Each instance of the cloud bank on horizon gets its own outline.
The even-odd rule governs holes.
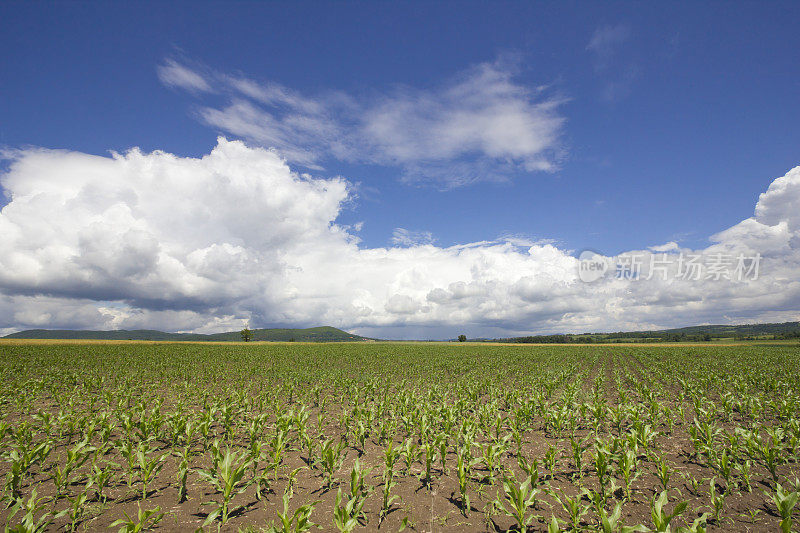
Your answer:
[[[798,320],[800,312],[800,166],[774,180],[755,206],[754,215],[711,237],[705,250],[686,250],[673,243],[635,252],[647,263],[649,257],[690,253],[761,256],[758,278],[744,280],[680,279],[675,275],[628,280],[609,275],[589,284],[578,278],[578,261],[572,252],[548,243],[524,243],[510,238],[440,248],[432,235],[396,229],[391,248],[360,247],[357,230],[337,224],[338,215],[352,196],[351,185],[343,178],[323,179],[293,171],[279,152],[221,138],[209,154],[195,159],[162,152],[143,153],[137,149],[107,157],[33,147],[4,153],[9,165],[0,182],[9,202],[0,213],[0,327],[6,332],[34,327],[120,329],[151,328],[175,331],[214,332],[269,324],[332,325],[370,336],[441,338],[465,331],[475,335],[498,336],[535,332],[590,331],[655,328],[707,322]],[[313,103],[289,103],[294,97],[275,89],[279,103],[314,114]],[[198,78],[182,78],[175,71],[173,84],[192,84],[196,91],[207,90]],[[535,164],[542,153],[520,151],[519,164]]]

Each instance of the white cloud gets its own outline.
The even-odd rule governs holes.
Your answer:
[[[593,34],[586,48],[586,49],[594,54],[595,70],[601,70],[607,67],[619,48],[630,36],[630,29],[625,25],[619,24],[614,26],[606,25],[598,27]]]
[[[212,75],[214,87],[229,96],[225,105],[202,106],[198,115],[204,122],[225,132],[277,150],[289,161],[319,170],[326,158],[355,162],[374,163],[400,167],[404,181],[431,182],[445,189],[480,181],[504,180],[521,171],[553,171],[564,152],[560,139],[565,120],[558,111],[564,99],[549,95],[542,87],[528,87],[515,81],[512,70],[498,62],[477,65],[449,82],[434,89],[397,88],[382,96],[354,96],[341,93],[330,93],[309,97],[274,82],[260,83],[249,79],[216,73]],[[188,67],[170,60],[159,68],[159,75],[168,85],[185,87],[195,92],[207,79]]]
[[[436,241],[432,233],[428,231],[411,231],[404,228],[394,228],[391,240],[392,244],[403,246],[415,246],[432,244]]]
[[[601,80],[602,86],[600,91],[601,99],[607,102],[613,102],[625,97],[630,93],[633,85],[639,74],[639,69],[636,63],[631,61],[630,54],[624,54],[623,46],[629,38],[631,33],[630,28],[622,23],[614,26],[606,25],[598,27],[594,32],[586,48],[591,55],[594,70]]]
[[[161,81],[166,85],[187,90],[194,92],[209,92],[212,90],[210,86],[203,75],[171,59],[167,59],[163,64],[157,67],[157,73]]]
[[[680,249],[679,245],[675,241],[671,241],[661,245],[650,246],[649,249],[654,252],[664,252],[679,251]]]
[[[5,154],[12,159],[0,181],[9,200],[0,215],[0,328],[61,327],[100,328],[151,328],[180,331],[218,331],[280,323],[300,326],[328,324],[378,336],[449,337],[462,331],[493,336],[532,332],[613,330],[672,326],[708,322],[792,319],[800,314],[800,221],[795,213],[800,201],[800,166],[778,179],[759,199],[755,215],[713,236],[705,250],[687,250],[671,242],[639,253],[645,260],[641,280],[629,281],[607,277],[592,284],[578,281],[578,260],[552,243],[515,238],[445,247],[435,246],[431,235],[395,230],[395,248],[362,248],[351,230],[335,222],[351,191],[343,179],[324,180],[294,173],[276,152],[221,139],[211,153],[201,158],[185,158],[162,152],[142,153],[137,150],[105,157],[56,150],[28,149]],[[754,281],[677,280],[674,261],[667,280],[647,279],[649,257],[683,253],[763,255],[759,279]]]
[[[558,139],[564,120],[557,112],[562,100],[552,99],[539,100],[542,91],[529,89],[514,82],[510,73],[494,64],[481,64],[464,74],[453,83],[434,93],[410,90],[399,91],[366,110],[362,119],[365,137],[371,140],[376,159],[387,161],[401,161],[408,165],[410,171],[429,178],[437,174],[426,174],[425,165],[429,163],[446,162],[476,153],[478,161],[511,161],[530,171],[554,170]]]

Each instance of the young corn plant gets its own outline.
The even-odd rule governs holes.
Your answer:
[[[543,460],[543,465],[549,471],[548,477],[552,478],[554,474],[557,462],[558,456],[556,446],[550,445],[544,455]]]
[[[252,437],[249,441],[248,449],[252,470],[252,475],[256,476],[259,464],[259,462],[264,454],[264,446],[262,442],[256,437]]]
[[[431,488],[432,478],[432,464],[437,454],[437,447],[435,442],[427,441],[423,443],[422,448],[424,458],[425,468],[424,478],[422,480],[426,487]]]
[[[764,443],[758,448],[764,465],[770,473],[774,482],[778,482],[778,477],[777,468],[783,461],[779,448],[771,443]]]
[[[418,444],[413,438],[409,438],[404,442],[404,446],[402,450],[402,454],[405,465],[404,473],[408,474],[413,463],[420,459],[421,453]]]
[[[653,461],[656,467],[655,474],[662,485],[664,491],[667,491],[669,487],[669,482],[674,471],[670,466],[667,460],[660,456],[661,455],[654,454]]]
[[[481,447],[482,455],[482,459],[485,467],[488,472],[486,478],[492,485],[495,483],[495,474],[501,460],[507,449],[506,443],[489,443],[485,444]]]
[[[621,515],[622,505],[618,501],[610,515],[606,512],[605,508],[600,508],[598,515],[600,530],[604,533],[633,533],[642,532],[642,533],[650,531],[648,528],[641,524],[634,526],[626,526],[621,524]]]
[[[189,457],[189,448],[187,445],[181,452],[179,456],[180,461],[177,470],[176,477],[178,484],[178,503],[182,503],[187,500],[187,481],[189,469],[188,463]]]
[[[394,468],[400,456],[400,451],[395,449],[390,441],[388,446],[384,452],[385,468],[383,476],[384,483],[382,493],[382,505],[379,514],[379,526],[388,514],[392,504],[400,496],[391,494],[392,488],[398,484],[394,480]]]
[[[164,465],[164,462],[168,454],[149,456],[153,450],[145,443],[140,443],[136,455],[139,472],[139,478],[142,485],[142,499],[147,499],[148,486],[151,481],[153,481]]]
[[[390,416],[379,419],[378,436],[378,441],[379,445],[385,445],[387,442],[391,442],[395,437],[397,429],[397,423],[393,416]]]
[[[651,516],[654,526],[654,531],[659,532],[668,533],[671,531],[670,522],[676,517],[683,513],[688,505],[688,502],[685,501],[677,503],[671,513],[667,513],[664,508],[668,501],[667,491],[662,491],[657,499],[655,497],[651,503]]]
[[[466,518],[471,508],[471,504],[468,492],[472,466],[479,461],[478,459],[474,460],[470,460],[469,455],[465,453],[459,453],[457,460],[457,469],[459,489],[462,507],[462,513]]]
[[[371,470],[371,468],[363,469],[358,458],[356,458],[350,476],[350,498],[365,499],[369,493],[369,490],[365,482],[365,476],[367,476]]]
[[[259,501],[263,500],[268,493],[272,492],[272,480],[270,471],[266,469],[261,472],[262,473],[256,475],[252,478],[251,482],[256,485],[256,496]]]
[[[647,452],[650,445],[659,434],[657,431],[653,430],[650,424],[646,424],[640,425],[634,427],[637,444]]]
[[[53,447],[48,443],[42,443],[35,447],[25,444],[21,445],[14,449],[7,455],[7,460],[12,463],[10,469],[6,483],[6,490],[10,492],[12,500],[22,496],[21,488],[31,466],[38,461],[41,465],[49,455]]]
[[[369,426],[365,424],[363,420],[358,420],[356,428],[356,441],[361,454],[364,454],[366,442],[370,432],[369,430]]]
[[[308,430],[300,435],[301,443],[307,452],[307,456],[304,460],[309,467],[313,466],[317,460],[316,451],[319,444],[318,435],[314,435]]]
[[[717,524],[720,520],[724,509],[726,494],[726,492],[718,493],[716,489],[716,478],[712,478],[709,483],[709,496],[713,511],[713,519]]]
[[[447,475],[446,458],[449,445],[448,438],[446,434],[442,433],[443,434],[438,435],[435,441],[438,449],[438,455],[441,466],[441,470],[443,475]]]
[[[573,459],[576,471],[575,474],[579,478],[583,476],[583,461],[582,463],[583,454],[589,446],[588,439],[576,439],[572,437],[569,438],[573,453]]]
[[[120,453],[126,461],[125,468],[126,466],[126,484],[130,490],[133,486],[135,478],[137,460],[136,450],[134,447],[133,440],[129,439],[125,439],[117,443],[116,445]]]
[[[640,474],[637,469],[637,458],[635,453],[631,450],[626,450],[620,454],[618,461],[618,468],[623,477],[625,493],[625,498],[630,501],[631,498],[631,485]]]
[[[609,484],[611,480],[611,465],[610,461],[611,453],[606,447],[598,443],[595,444],[594,458],[595,468],[598,478],[603,498],[605,500],[609,493]]]
[[[333,511],[334,519],[334,524],[341,533],[350,533],[359,525],[359,521],[363,519],[363,506],[366,500],[362,499],[359,502],[357,498],[352,498],[343,504],[341,491],[341,487],[338,488]]]
[[[283,497],[283,512],[278,511],[277,514],[280,520],[280,526],[276,526],[273,522],[266,530],[267,533],[305,533],[316,527],[321,529],[321,527],[313,523],[310,518],[314,508],[319,502],[315,501],[304,505],[295,510],[294,513],[290,513],[289,506],[290,496],[286,492]]]
[[[496,499],[496,505],[508,515],[513,517],[516,521],[520,532],[525,533],[529,524],[536,516],[528,513],[530,509],[536,508],[536,497],[540,490],[532,487],[532,480],[530,476],[517,486],[515,478],[506,476],[503,480],[502,484],[504,495],[502,499],[498,496]]]
[[[150,510],[142,510],[139,506],[136,518],[133,518],[123,511],[125,518],[117,520],[111,524],[111,528],[121,526],[117,533],[139,533],[143,531],[156,526],[163,518],[165,513],[160,511],[160,506]]]
[[[276,429],[276,433],[269,442],[270,448],[270,468],[273,469],[275,482],[277,482],[279,478],[279,470],[283,460],[283,457],[287,447],[287,430],[279,426]]]
[[[578,494],[571,498],[562,492],[559,496],[555,491],[551,491],[549,494],[565,510],[569,517],[571,523],[572,529],[577,531],[581,530],[581,521],[583,517],[591,508],[591,504],[587,504],[585,505],[581,503],[582,494]]]
[[[339,470],[344,459],[343,452],[345,444],[341,439],[338,443],[334,444],[332,440],[328,439],[322,444],[320,456],[320,463],[325,479],[325,484],[326,488],[330,488],[333,483],[334,474]]]
[[[722,476],[726,483],[726,487],[730,487],[732,474],[734,465],[726,448],[720,453],[715,453],[711,455],[711,463],[714,469]]]
[[[88,440],[86,438],[67,451],[67,456],[65,465],[56,465],[51,474],[56,486],[56,491],[55,500],[57,501],[62,495],[68,484],[73,480],[72,473],[83,465],[90,457],[90,453],[96,449],[88,445]]]
[[[69,507],[56,515],[56,517],[67,515],[70,521],[70,526],[69,528],[70,532],[75,532],[78,526],[84,519],[86,512],[87,495],[85,491],[75,497],[69,499],[70,503]]]
[[[284,494],[289,494],[290,499],[294,496],[294,488],[296,484],[298,473],[302,470],[307,468],[302,466],[291,471],[287,477],[287,484],[284,490]]]
[[[100,468],[97,464],[93,465],[92,470],[89,474],[89,479],[86,488],[95,487],[95,500],[105,503],[107,500],[107,496],[105,490],[109,485],[114,475],[114,468],[119,466],[118,464],[110,462],[104,468]]]
[[[551,515],[551,520],[547,524],[547,533],[561,533],[562,531],[560,524],[561,521],[554,515]]]
[[[13,450],[8,457],[11,463],[10,469],[6,479],[5,490],[10,493],[9,500],[13,501],[17,498],[22,498],[22,488],[23,480],[29,467],[23,460],[17,450]]]
[[[752,464],[750,460],[744,460],[736,465],[736,469],[738,472],[739,486],[744,488],[748,493],[752,493],[751,476],[751,468]]]
[[[50,512],[45,512],[37,518],[37,514],[48,506],[44,502],[50,498],[39,498],[35,487],[31,492],[30,497],[26,500],[21,497],[17,498],[11,506],[6,517],[5,533],[40,533],[46,531],[48,527],[52,522],[54,517],[51,516]],[[22,512],[22,519],[17,523],[13,518]]]
[[[781,485],[777,483],[775,493],[771,494],[764,491],[764,494],[774,502],[781,518],[780,527],[782,533],[790,533],[792,526],[792,512],[800,497],[800,492],[791,492],[785,491]]]
[[[538,460],[534,459],[531,463],[525,456],[520,454],[517,458],[518,464],[520,468],[527,476],[531,478],[532,486],[538,486],[539,478],[540,477],[538,465]]]
[[[210,501],[202,505],[213,505],[217,506],[208,516],[203,524],[203,528],[220,518],[223,525],[227,522],[231,513],[236,511],[239,507],[230,507],[233,497],[244,492],[252,481],[245,481],[245,474],[249,464],[247,460],[247,450],[239,453],[227,449],[223,456],[221,453],[214,458],[215,465],[210,469],[198,469],[198,474],[211,483],[218,492],[222,494],[222,502]]]

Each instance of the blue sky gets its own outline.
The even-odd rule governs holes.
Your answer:
[[[464,2],[73,3],[4,2],[0,8],[0,44],[7,52],[0,61],[0,145],[12,151],[37,147],[103,156],[137,147],[146,153],[159,150],[185,158],[201,157],[213,149],[220,135],[270,149],[270,136],[283,135],[284,142],[274,146],[292,169],[320,180],[343,177],[351,191],[337,211],[335,222],[355,236],[362,251],[425,242],[443,248],[512,236],[529,242],[550,243],[569,256],[588,248],[610,255],[671,242],[691,250],[709,246],[709,237],[751,216],[761,193],[798,163],[800,62],[795,40],[800,14],[796,3]],[[314,321],[328,315],[266,314],[261,322]],[[468,132],[446,123],[444,137],[421,132],[454,116],[463,117]],[[272,100],[242,99],[240,81],[270,92]],[[248,101],[251,123],[232,111],[233,104]],[[503,319],[476,328],[520,329]],[[509,107],[506,123],[490,122],[499,108]],[[338,325],[381,328],[385,326],[344,319]],[[187,71],[203,80],[204,89],[187,85]],[[481,109],[480,99],[499,94],[493,108]],[[0,327],[15,328],[23,322],[11,317]],[[570,324],[550,321],[543,328],[564,329]],[[652,317],[627,324],[661,324]],[[521,128],[521,136],[503,131],[508,125]],[[691,322],[695,317],[676,317],[666,322]],[[115,305],[128,306],[132,300],[123,296]]]

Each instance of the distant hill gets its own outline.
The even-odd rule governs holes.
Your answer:
[[[662,333],[675,333],[694,334],[702,332],[711,334],[713,336],[727,337],[744,336],[777,335],[800,332],[800,322],[785,322],[783,323],[749,324],[745,325],[717,325],[695,326],[686,327],[667,330],[663,330]]]
[[[109,331],[33,329],[10,334],[2,338],[31,339],[103,340],[138,340],[161,341],[208,341],[222,342],[242,341],[239,331],[211,334],[170,333],[154,330],[113,330]],[[326,326],[302,329],[253,329],[252,341],[277,341],[322,342],[364,341],[369,339],[343,331],[333,327]]]
[[[623,332],[542,335],[515,337],[506,339],[496,339],[508,342],[529,343],[603,343],[626,342],[662,342],[709,341],[713,339],[761,340],[795,339],[800,337],[800,322],[774,323],[738,325],[713,325],[693,326],[663,330]]]

